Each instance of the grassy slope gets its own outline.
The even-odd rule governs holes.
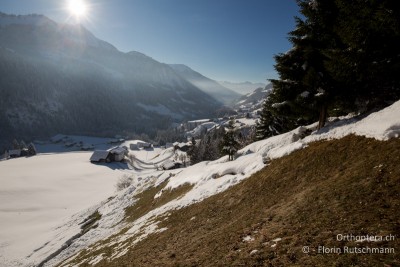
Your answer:
[[[127,254],[110,262],[103,260],[96,266],[292,266],[399,266],[400,228],[400,138],[384,142],[354,136],[349,136],[340,140],[327,141],[314,143],[307,148],[293,153],[286,157],[272,161],[270,165],[243,182],[222,193],[180,210],[172,212],[168,219],[160,223],[159,227],[168,227],[167,231],[152,235],[131,248]],[[328,255],[318,254],[315,250],[319,245],[340,247],[347,246],[393,247],[397,254],[334,254]],[[396,234],[395,240],[390,242],[368,243],[340,242],[335,239],[337,234],[363,235],[368,234],[383,235]],[[310,254],[303,254],[302,247],[306,245],[310,246],[311,250]],[[255,239],[250,242],[242,241],[248,235]],[[276,238],[283,238],[278,242],[272,242]]]

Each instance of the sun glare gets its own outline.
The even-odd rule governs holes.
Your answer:
[[[78,18],[86,15],[87,11],[87,7],[84,1],[82,0],[69,0],[68,3],[68,8],[71,14],[76,17]]]

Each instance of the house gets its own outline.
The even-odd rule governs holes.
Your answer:
[[[90,159],[91,162],[111,162],[111,155],[110,151],[104,150],[98,150],[94,151]]]
[[[176,150],[180,149],[179,150],[183,152],[187,152],[189,149],[191,145],[191,143],[180,143],[176,142],[172,145],[174,145],[174,149]]]
[[[111,154],[111,160],[114,161],[119,162],[123,160],[128,153],[128,151],[127,147],[115,147],[109,150],[108,150]]]
[[[168,170],[175,169],[175,163],[171,160],[166,160],[161,166],[163,170]]]
[[[22,148],[24,149],[17,149],[9,150],[8,153],[8,157],[11,158],[15,158],[27,156],[32,155],[28,152],[30,151],[26,148]]]
[[[110,144],[119,144],[124,142],[126,140],[124,139],[121,138],[117,139],[113,139],[108,142]]]
[[[136,144],[130,144],[130,150],[139,150],[139,146]]]
[[[16,158],[21,156],[21,149],[16,149],[12,150],[9,150],[8,152],[8,156],[11,158]]]
[[[171,160],[166,160],[161,166],[162,169],[165,170],[170,170],[180,168],[184,167],[182,166],[184,165],[180,162],[175,162]]]
[[[127,147],[121,147],[117,146],[108,150],[98,150],[94,151],[90,159],[91,162],[107,162],[105,163],[114,162],[121,162],[125,157],[128,153],[128,151]]]
[[[140,141],[142,142],[137,142],[138,147],[141,148],[145,149],[150,148],[151,148],[152,144],[151,146],[151,143],[145,142]]]

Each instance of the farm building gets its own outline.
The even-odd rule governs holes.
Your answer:
[[[131,150],[136,150],[147,149],[152,147],[152,144],[144,141],[138,140],[134,140],[132,141],[128,141],[130,151]]]
[[[145,149],[153,147],[152,146],[152,144],[147,142],[137,142],[138,147],[141,148]]]
[[[94,151],[90,159],[91,162],[111,162],[111,153],[109,151],[105,150],[98,150]]]
[[[115,147],[109,150],[109,151],[111,154],[111,160],[119,162],[123,160],[124,158],[128,153],[128,149],[125,147]]]
[[[91,162],[105,162],[107,163],[112,162],[121,162],[124,158],[127,155],[128,151],[126,147],[115,147],[108,150],[98,150],[94,151],[90,159]]]
[[[130,150],[139,150],[139,146],[138,145],[133,143],[134,144],[130,144]]]
[[[12,150],[9,150],[8,152],[8,156],[11,158],[16,158],[21,156],[21,149],[16,149]]]
[[[30,143],[27,147],[26,144],[24,148],[16,149],[12,149],[5,152],[5,157],[6,159],[11,158],[25,157],[29,156],[33,156],[37,154],[36,148],[35,147],[33,143]]]
[[[166,160],[161,166],[162,169],[165,170],[170,170],[180,168],[182,167],[182,163],[178,162],[175,162],[171,160]]]
[[[179,150],[183,152],[187,152],[189,149],[191,145],[191,143],[181,143],[175,142],[173,145],[175,150]]]

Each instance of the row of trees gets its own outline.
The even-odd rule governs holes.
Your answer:
[[[12,143],[12,150],[18,150],[21,152],[17,155],[20,156],[32,156],[37,154],[37,151],[35,146],[32,142],[27,145],[22,139],[19,143],[15,138]],[[9,154],[9,150],[5,150],[4,155],[3,155],[5,159],[8,159],[11,155]]]
[[[261,139],[287,131],[305,123],[319,121],[318,129],[325,125],[327,115],[339,115],[351,112],[365,112],[389,105],[400,98],[400,80],[397,76],[400,72],[400,9],[398,3],[394,0],[297,0],[303,18],[296,17],[296,29],[289,33],[289,39],[293,46],[290,51],[275,56],[276,68],[280,78],[271,80],[274,90],[265,102],[257,129],[257,138]]]

